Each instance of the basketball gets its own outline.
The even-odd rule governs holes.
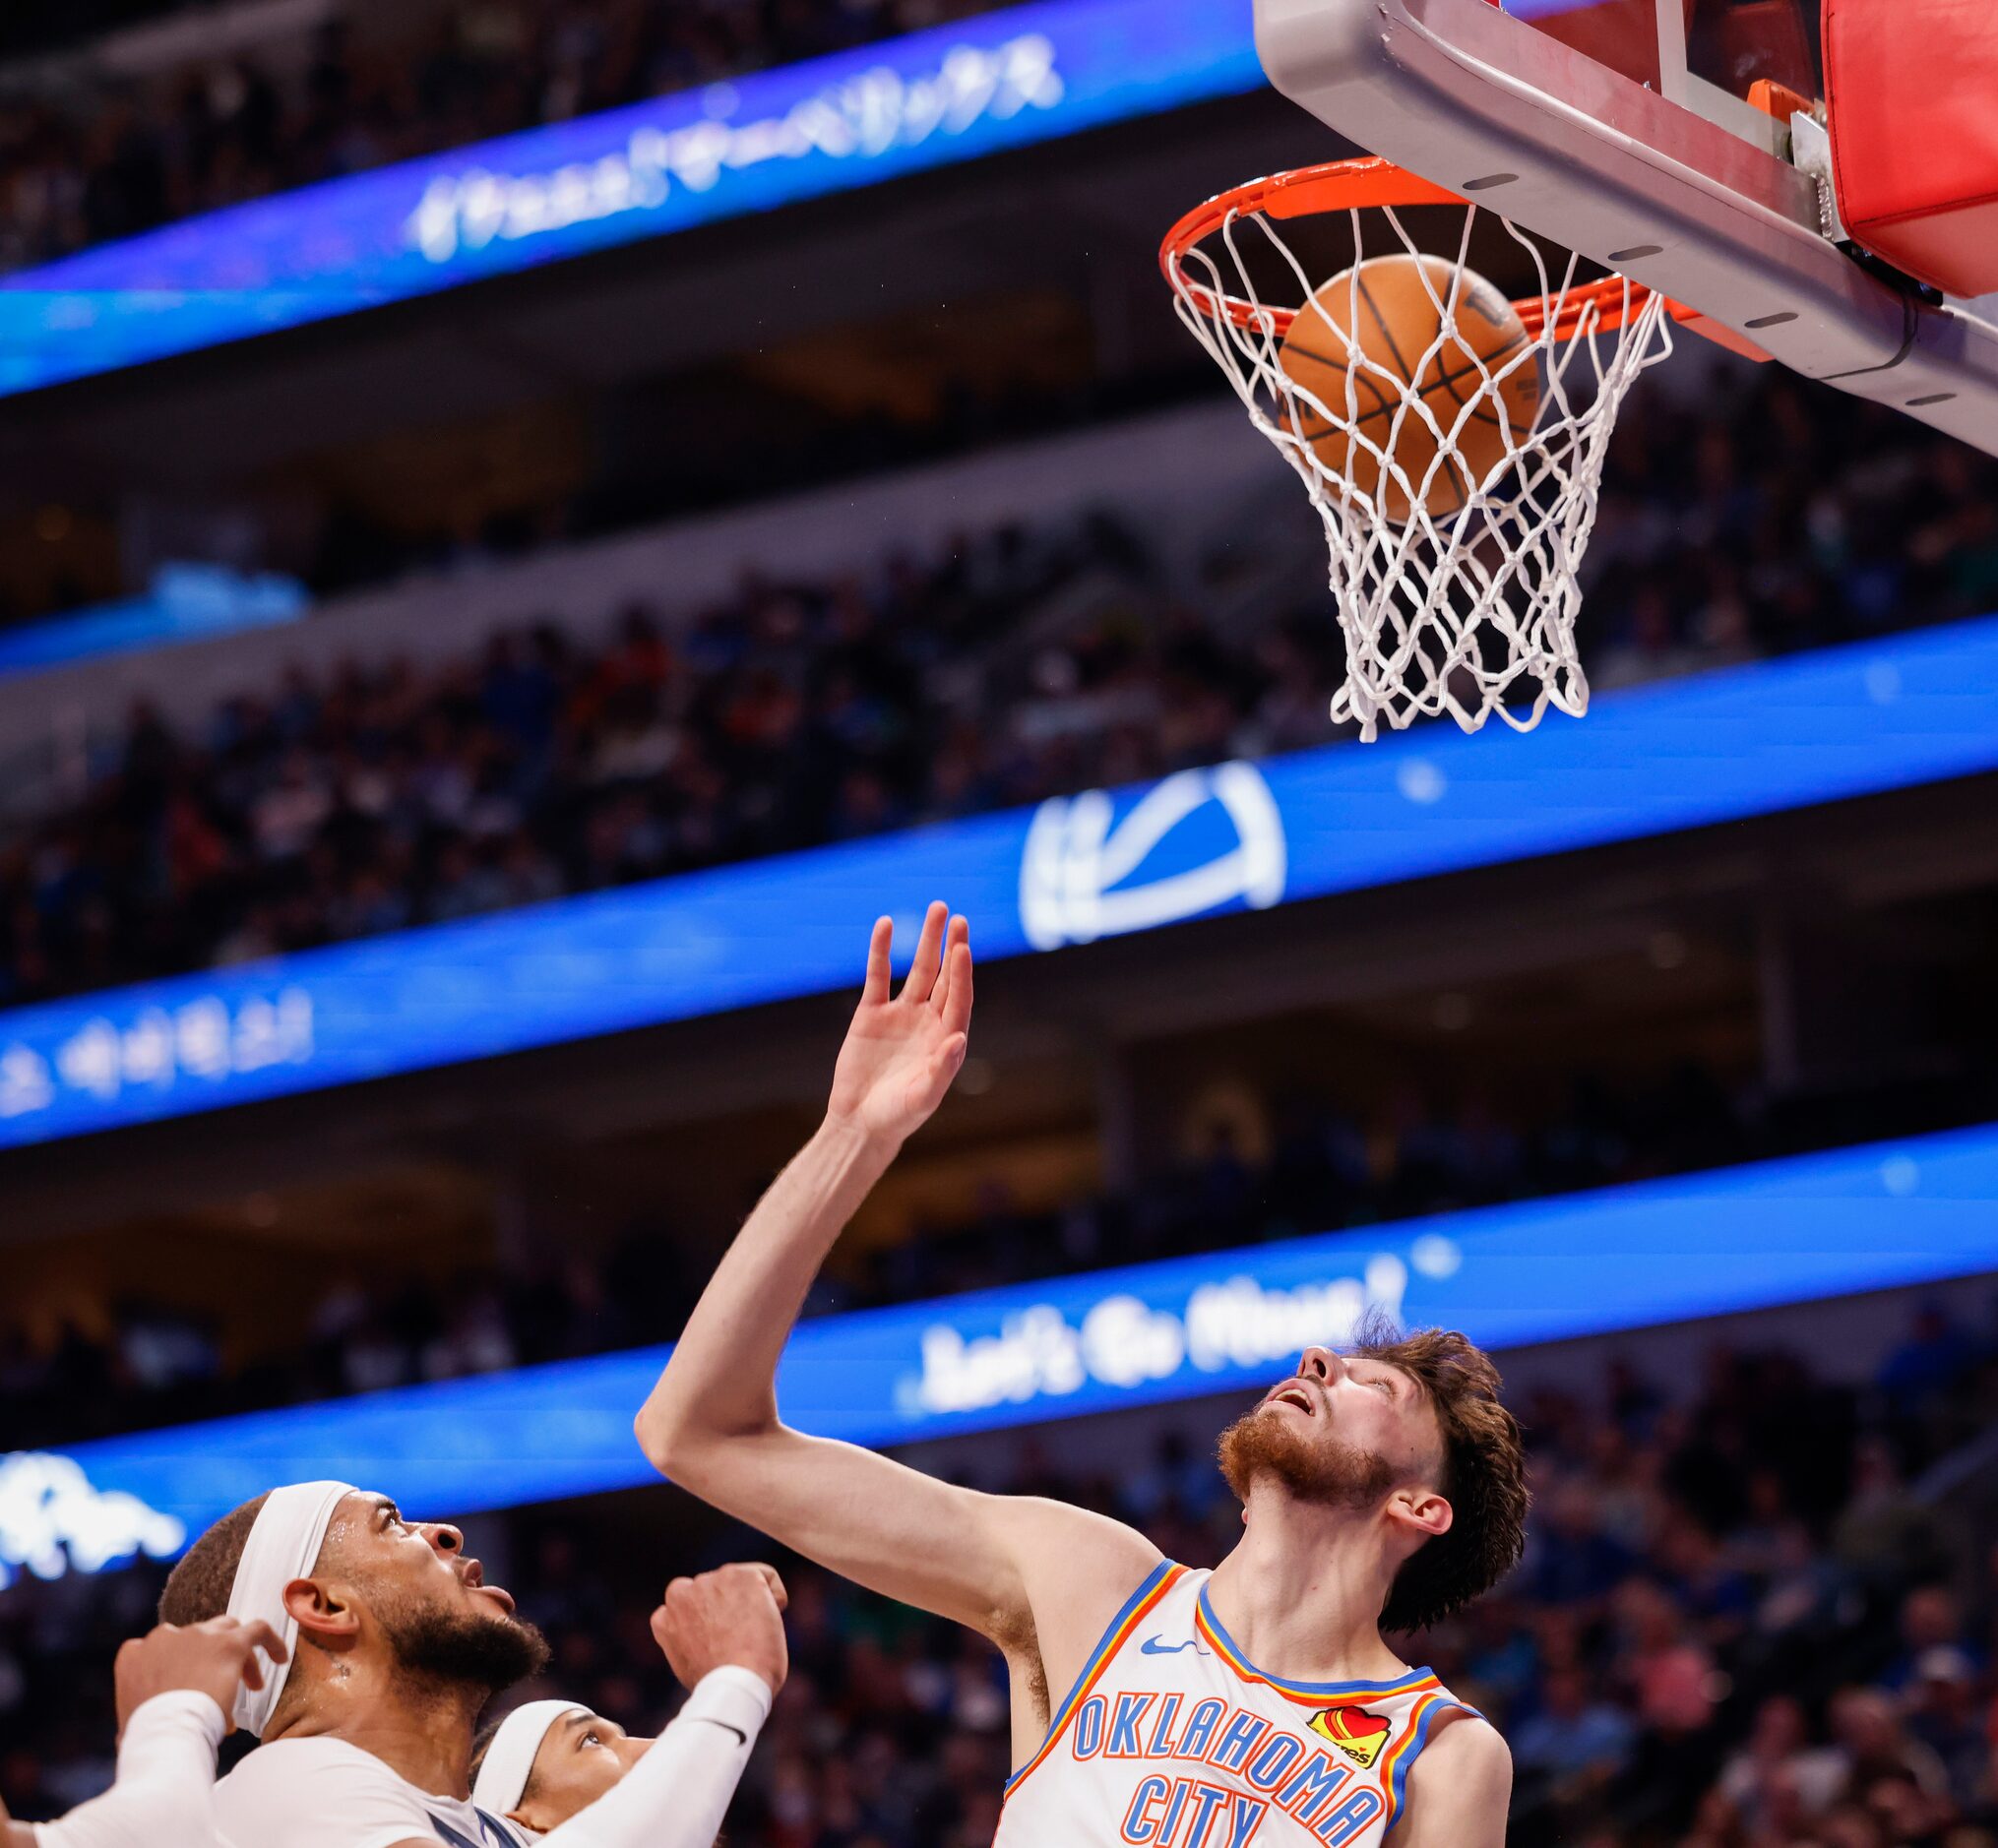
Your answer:
[[[1526,439],[1539,405],[1540,384],[1536,362],[1523,360],[1502,378],[1486,382],[1478,363],[1494,373],[1526,345],[1530,338],[1518,313],[1495,285],[1466,270],[1451,307],[1455,264],[1441,257],[1401,254],[1370,259],[1338,275],[1317,290],[1281,341],[1280,364],[1290,382],[1334,414],[1328,418],[1306,400],[1294,400],[1289,421],[1329,472],[1345,480],[1397,524],[1411,517],[1410,489],[1419,494],[1431,518],[1451,518],[1508,454],[1507,423],[1515,449]],[[1405,394],[1420,399],[1452,452],[1431,477],[1439,437],[1413,405],[1394,424]]]

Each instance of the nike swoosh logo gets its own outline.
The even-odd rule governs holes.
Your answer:
[[[1211,1653],[1192,1638],[1176,1643],[1167,1643],[1155,1635],[1143,1640],[1140,1652],[1147,1654],[1180,1653],[1190,1648],[1204,1657]]]
[[[749,1744],[748,1737],[743,1730],[729,1723],[706,1715],[690,1716],[701,1722],[715,1725],[733,1734],[741,1746],[747,1748]]]

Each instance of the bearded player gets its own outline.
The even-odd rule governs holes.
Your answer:
[[[780,1351],[839,1232],[908,1138],[935,1110],[964,1060],[973,995],[968,925],[931,906],[902,994],[890,995],[891,922],[875,924],[860,1006],[840,1055],[826,1121],[758,1205],[717,1270],[636,1426],[653,1463],[693,1493],[864,1586],[972,1627],[1004,1652],[1012,1690],[1014,1766],[996,1838],[1000,1848],[1375,1848],[1393,1829],[1396,1848],[1497,1848],[1504,1840],[1511,1759],[1496,1730],[1390,1648],[1382,1632],[1421,1629],[1481,1594],[1518,1560],[1527,1500],[1520,1438],[1489,1360],[1461,1335],[1436,1331],[1363,1342],[1345,1357],[1318,1347],[1221,1439],[1220,1466],[1243,1506],[1243,1539],[1213,1572],[1176,1566],[1132,1527],[1051,1500],[990,1496],[938,1481],[862,1448],[803,1436],[780,1422],[773,1385]]]
[[[275,1635],[278,1658],[235,1690],[231,1719],[260,1742],[214,1790],[215,1835],[227,1848],[519,1848],[519,1829],[471,1799],[469,1769],[477,1716],[495,1694],[546,1666],[548,1646],[503,1589],[487,1584],[454,1525],[407,1520],[392,1499],[332,1480],[277,1488],[223,1516],[199,1539],[169,1574],[159,1609],[164,1622],[197,1626],[223,1614]],[[548,1848],[709,1848],[786,1667],[778,1579],[768,1569],[740,1564],[674,1584],[652,1626],[672,1666],[695,1687],[675,1727],[701,1722],[698,1749],[646,1755],[613,1788],[544,1837]],[[179,1837],[159,1848],[203,1848]]]

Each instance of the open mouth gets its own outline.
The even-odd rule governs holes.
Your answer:
[[[1271,1395],[1272,1402],[1289,1405],[1301,1410],[1306,1416],[1316,1417],[1316,1407],[1308,1390],[1300,1386],[1281,1386]]]
[[[510,1593],[499,1586],[484,1584],[481,1564],[476,1559],[466,1561],[460,1569],[460,1576],[467,1589],[475,1593],[484,1593],[497,1600],[508,1615],[516,1610],[516,1602]]]

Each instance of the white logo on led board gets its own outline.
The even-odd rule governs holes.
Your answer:
[[[97,1489],[75,1460],[56,1453],[22,1451],[0,1456],[0,1589],[11,1584],[22,1569],[41,1579],[58,1578],[71,1569],[91,1574],[139,1551],[155,1558],[170,1558],[186,1544],[186,1526],[179,1518],[155,1509],[134,1494]]]
[[[1026,937],[1035,949],[1045,951],[1193,918],[1238,896],[1253,908],[1267,908],[1281,899],[1286,872],[1286,845],[1280,812],[1266,781],[1252,764],[1236,762],[1174,773],[1147,792],[1123,820],[1113,825],[1113,799],[1101,789],[1050,800],[1039,806],[1030,827],[1021,875],[1021,914]],[[1169,832],[1211,801],[1218,803],[1233,824],[1237,845],[1205,865],[1141,884],[1125,884]]]
[[[1310,1345],[1338,1345],[1348,1340],[1369,1309],[1398,1320],[1408,1278],[1407,1265],[1394,1253],[1376,1253],[1358,1274],[1274,1287],[1240,1274],[1197,1286],[1180,1309],[1155,1308],[1131,1293],[1110,1294],[1089,1305],[1076,1324],[1055,1304],[1034,1304],[1003,1319],[998,1333],[968,1337],[951,1323],[933,1323],[922,1331],[920,1373],[898,1382],[897,1403],[911,1416],[959,1413],[1072,1394],[1091,1383],[1126,1390],[1155,1386],[1192,1368],[1198,1375],[1282,1364]]]

